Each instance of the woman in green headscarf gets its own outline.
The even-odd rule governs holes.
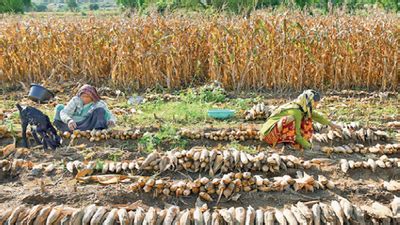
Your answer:
[[[262,140],[273,146],[279,143],[287,143],[292,144],[294,148],[298,149],[302,148],[307,149],[311,149],[311,144],[309,141],[312,137],[313,129],[312,122],[315,121],[324,125],[328,125],[335,129],[339,129],[340,127],[331,122],[318,113],[313,110],[317,105],[320,100],[320,94],[313,90],[306,90],[295,100],[281,106],[274,111],[263,126],[260,132]]]

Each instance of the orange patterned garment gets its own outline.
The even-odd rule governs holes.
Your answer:
[[[296,149],[300,149],[301,145],[296,142],[296,135],[295,122],[293,116],[285,116],[280,119],[275,125],[269,133],[264,137],[264,141],[269,144],[273,146],[280,143],[287,143],[292,145]],[[308,118],[309,119],[303,119],[301,123],[301,134],[305,140],[309,141],[312,137],[313,132],[312,119]]]

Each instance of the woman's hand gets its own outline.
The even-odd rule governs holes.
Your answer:
[[[303,146],[305,150],[306,148],[307,150],[312,149],[312,144],[309,142],[308,142]]]
[[[115,122],[111,120],[107,121],[107,126],[110,127],[114,127],[115,126]]]
[[[71,119],[68,123],[68,127],[71,131],[76,129],[77,127],[77,126],[76,122]]]

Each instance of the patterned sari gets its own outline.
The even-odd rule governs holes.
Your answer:
[[[266,127],[266,129],[262,131],[266,134],[263,139],[265,142],[273,146],[280,143],[286,143],[291,144],[294,148],[298,149],[302,148],[300,144],[296,143],[296,131],[295,120],[293,116],[283,116],[274,124],[270,127]],[[313,132],[312,119],[312,107],[315,91],[311,90],[306,90],[294,101],[283,105],[276,110],[272,113],[271,117],[280,113],[285,110],[292,109],[299,109],[303,112],[304,116],[301,122],[300,132],[304,139],[308,142],[312,137]]]
[[[273,127],[269,134],[264,137],[264,141],[269,144],[273,146],[280,143],[285,143],[290,144],[296,149],[301,149],[301,146],[296,142],[296,138],[295,123],[293,116],[285,116]],[[312,137],[313,133],[312,118],[303,119],[301,123],[301,134],[305,140],[310,141]]]

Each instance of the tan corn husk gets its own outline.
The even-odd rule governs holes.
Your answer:
[[[133,220],[135,224],[142,224],[153,225],[157,224],[170,225],[178,222],[182,224],[222,224],[222,220],[227,224],[273,224],[274,219],[280,224],[308,224],[335,223],[333,224],[352,223],[355,219],[361,224],[365,224],[366,214],[372,219],[383,220],[389,220],[394,216],[398,215],[399,207],[399,198],[395,197],[390,205],[386,205],[375,202],[371,205],[364,205],[360,207],[353,205],[346,199],[339,197],[338,201],[334,200],[330,202],[318,202],[316,201],[303,204],[299,202],[293,205],[287,205],[282,209],[262,209],[254,210],[250,205],[246,211],[243,207],[233,208],[235,207],[227,208],[208,210],[202,208],[188,209],[182,211],[176,206],[172,206],[166,209],[161,210],[151,207],[145,210],[140,207],[135,209],[123,208],[108,208],[100,206],[92,216],[85,215],[92,214],[92,209],[97,209],[93,205],[87,206],[82,209],[76,209],[61,205],[53,207],[41,206],[35,206],[31,209],[27,208],[23,206],[12,209],[2,215],[1,220],[13,222],[17,220],[20,214],[23,217],[30,215],[36,214],[39,208],[46,209],[37,215],[39,221],[59,224],[63,221],[68,221],[72,224],[80,224],[85,222],[90,217],[92,224],[98,224],[99,221],[106,225],[110,225],[117,221],[121,224],[130,224]],[[56,210],[60,210],[60,215]],[[353,210],[346,209],[346,207]]]

